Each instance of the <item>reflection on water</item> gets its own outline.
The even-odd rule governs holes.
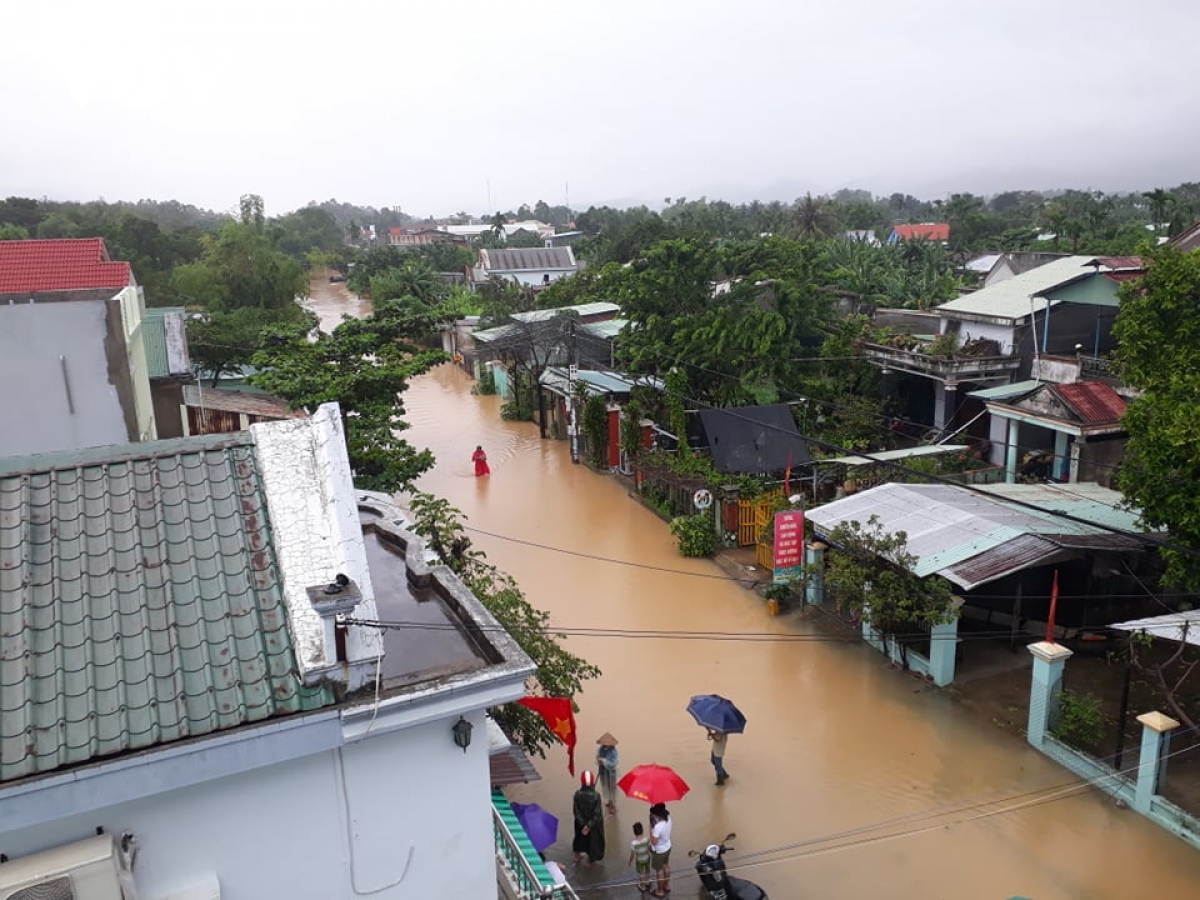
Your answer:
[[[673,895],[690,898],[698,889],[685,853],[735,830],[737,851],[727,861],[751,865],[740,873],[760,883],[775,898],[1003,899],[1015,895],[1041,900],[1195,897],[1200,878],[1200,853],[1093,791],[1063,792],[1075,779],[1016,739],[965,717],[948,696],[886,666],[880,657],[856,643],[829,641],[797,612],[771,619],[758,596],[724,579],[712,563],[679,558],[665,524],[633,500],[622,482],[571,463],[566,442],[542,441],[534,424],[502,422],[497,398],[473,396],[468,376],[448,364],[415,380],[405,397],[412,443],[433,449],[439,463],[420,483],[467,513],[474,540],[496,564],[515,575],[532,602],[550,612],[558,627],[723,632],[728,640],[640,638],[635,635],[570,637],[569,647],[602,667],[604,674],[579,697],[577,771],[592,763],[596,738],[606,730],[618,736],[622,770],[650,761],[673,766],[693,789],[674,805]],[[733,698],[748,717],[747,732],[728,740],[729,784],[716,788],[703,732],[684,711],[691,694],[712,692]],[[563,820],[549,858],[570,861],[572,779],[560,747],[537,763],[544,780],[509,790],[515,801],[540,803]],[[622,797],[608,825],[606,861],[570,876],[577,886],[631,878],[626,862],[632,822],[647,815],[645,805]],[[476,444],[483,444],[494,474],[476,479],[469,457]],[[637,896],[627,889],[587,891],[586,897]],[[575,556],[573,552],[631,562],[626,566]]]

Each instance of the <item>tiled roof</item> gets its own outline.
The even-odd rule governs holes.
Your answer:
[[[948,223],[922,223],[918,224],[895,225],[894,231],[898,240],[923,239],[933,241],[948,241],[950,227]]]
[[[1104,382],[1088,381],[1067,384],[1053,385],[1050,389],[1086,424],[1101,424],[1119,421],[1124,414],[1127,403],[1113,388]]]
[[[102,288],[122,289],[130,284],[131,270],[128,262],[110,261],[103,238],[45,240],[0,241],[0,294]]]
[[[307,414],[302,410],[291,410],[287,402],[271,395],[241,391],[206,388],[191,384],[183,386],[182,394],[185,406],[195,407],[276,419],[293,418],[303,418]]]
[[[334,700],[327,688],[304,688],[299,683],[263,486],[251,437],[245,433],[149,443],[0,461],[0,783],[325,705]]]

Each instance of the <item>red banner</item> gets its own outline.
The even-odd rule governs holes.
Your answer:
[[[791,510],[776,513],[774,520],[774,540],[773,561],[775,569],[788,569],[803,566],[803,533],[804,515],[802,510]]]
[[[566,745],[568,753],[568,768],[570,773],[574,775],[574,751],[576,743],[576,728],[573,713],[572,701],[568,698],[534,697],[525,697],[516,702],[539,714],[556,737]]]

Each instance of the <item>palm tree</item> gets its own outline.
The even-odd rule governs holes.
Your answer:
[[[1141,194],[1148,202],[1151,221],[1156,235],[1162,225],[1167,222],[1168,214],[1175,201],[1171,192],[1161,188],[1156,188],[1152,191]]]
[[[828,235],[836,226],[836,218],[832,207],[826,198],[814,198],[810,193],[806,193],[805,197],[797,201],[794,212],[794,220],[796,228],[803,237],[810,238],[823,237]]]

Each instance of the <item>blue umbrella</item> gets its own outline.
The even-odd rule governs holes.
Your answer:
[[[554,844],[557,839],[558,819],[537,804],[530,804],[510,803],[512,808],[519,822],[536,850],[541,851]]]
[[[700,725],[713,731],[725,733],[743,733],[747,722],[745,717],[730,700],[714,694],[692,696],[686,709]]]

